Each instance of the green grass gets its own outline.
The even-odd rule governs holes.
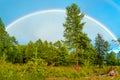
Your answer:
[[[120,80],[120,76],[119,75],[116,77],[109,77],[111,76],[103,77],[98,76],[103,73],[106,73],[108,71],[109,67],[107,66],[105,66],[102,68],[101,69],[95,66],[91,67],[80,67],[80,69],[78,70],[74,70],[74,69],[71,65],[70,67],[66,66],[67,67],[63,66],[55,67],[51,66],[47,66],[35,65],[34,63],[30,63],[22,65],[9,63],[3,62],[1,62],[0,65],[0,80]],[[115,68],[118,72],[120,75],[120,66],[116,66]]]

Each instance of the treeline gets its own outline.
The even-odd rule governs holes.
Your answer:
[[[78,6],[75,4],[71,4],[73,5],[69,6],[66,8],[67,12],[66,22],[62,25],[64,25],[65,29],[64,33],[65,41],[57,41],[53,43],[51,42],[45,41],[41,41],[43,40],[39,39],[35,42],[30,41],[27,45],[21,45],[17,42],[15,38],[10,36],[9,35],[5,30],[5,27],[1,19],[0,20],[0,54],[1,60],[3,56],[7,62],[11,62],[15,64],[17,63],[20,64],[25,64],[29,62],[29,61],[38,62],[35,64],[41,64],[43,63],[48,65],[49,67],[50,65],[57,66],[71,66],[77,64],[83,66],[89,66],[98,65],[101,67],[104,65],[120,65],[120,51],[117,55],[113,52],[108,53],[109,49],[109,42],[105,41],[100,34],[96,35],[96,37],[94,47],[91,43],[91,41],[87,36],[87,34],[83,33],[82,30],[85,23],[81,23],[81,21],[84,16],[84,14],[78,15],[80,14],[80,10]],[[76,27],[75,25],[80,25]]]

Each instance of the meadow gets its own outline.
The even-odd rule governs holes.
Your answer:
[[[1,59],[0,62],[0,80],[109,80],[107,79],[112,80],[120,80],[120,66],[115,66],[115,70],[118,72],[118,76],[113,76],[115,77],[109,76],[99,76],[102,74],[108,72],[108,71],[110,67],[111,66],[105,66],[102,68],[100,68],[96,66],[82,66],[78,69],[80,70],[75,70],[73,66],[48,66],[45,64],[44,63],[40,65],[35,63],[36,62],[29,62],[26,64],[21,64],[23,65],[17,64],[15,64],[9,63],[5,61],[3,60],[5,59]]]

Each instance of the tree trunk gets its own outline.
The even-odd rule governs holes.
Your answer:
[[[76,66],[78,66],[78,47],[76,47]]]

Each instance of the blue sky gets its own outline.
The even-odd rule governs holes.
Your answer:
[[[2,19],[6,27],[8,25],[17,19],[21,17],[34,12],[43,10],[56,9],[65,9],[65,7],[73,3],[75,3],[80,7],[82,12],[97,20],[106,26],[107,26],[107,28],[111,30],[117,37],[120,37],[120,29],[119,31],[120,23],[120,0],[0,0],[0,16]]]

